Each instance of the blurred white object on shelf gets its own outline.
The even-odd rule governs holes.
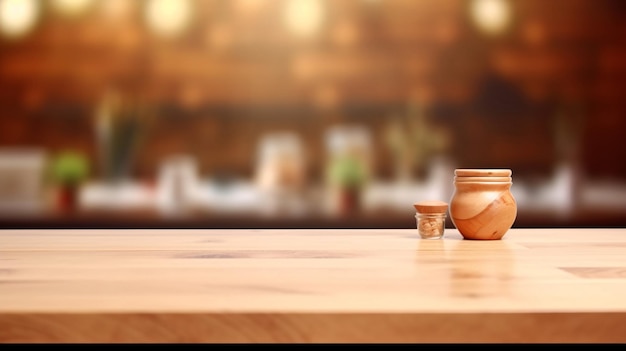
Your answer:
[[[110,183],[112,182],[91,182],[82,186],[79,199],[79,205],[81,210],[97,210],[116,211],[139,210],[150,210],[155,208],[155,202],[156,198],[155,193],[151,188],[143,184],[129,181]]]
[[[261,139],[259,143],[259,152],[257,159],[255,181],[264,199],[264,204],[258,209],[269,215],[280,214],[285,215],[305,213],[305,201],[303,197],[303,191],[306,185],[306,164],[303,143],[300,137],[293,132],[277,132],[265,135]]]
[[[170,156],[163,161],[159,170],[157,189],[157,205],[160,212],[165,215],[179,215],[184,213],[191,209],[195,204],[198,187],[198,175],[197,162],[193,156],[181,154]]]
[[[45,206],[44,187],[44,174],[46,163],[46,154],[44,150],[37,148],[0,148],[0,215],[9,214],[11,215],[23,213],[29,214],[34,212],[38,212],[43,210]]]

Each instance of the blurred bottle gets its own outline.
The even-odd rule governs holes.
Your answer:
[[[292,132],[275,132],[262,137],[259,143],[257,159],[255,181],[265,199],[263,209],[267,214],[284,213],[302,213],[305,209],[304,192],[306,185],[306,164],[302,140],[298,135]]]

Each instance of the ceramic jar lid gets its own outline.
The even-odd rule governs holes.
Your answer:
[[[448,203],[442,201],[434,200],[428,201],[422,201],[414,203],[413,205],[417,212],[422,213],[445,213],[448,208]]]

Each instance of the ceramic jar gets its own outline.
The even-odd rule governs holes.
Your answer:
[[[484,240],[500,240],[512,226],[517,216],[517,204],[510,190],[512,183],[512,171],[508,169],[455,169],[454,192],[450,201],[449,213],[451,220],[460,233],[465,239]]]

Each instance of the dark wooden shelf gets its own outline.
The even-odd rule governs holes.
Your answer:
[[[65,228],[69,229],[100,228],[104,229],[119,228],[148,228],[152,229],[193,228],[197,229],[208,228],[231,229],[328,229],[408,229],[415,228],[415,218],[410,214],[387,211],[378,211],[374,213],[360,213],[349,216],[268,216],[247,213],[237,214],[221,214],[199,213],[168,217],[149,211],[133,211],[122,213],[98,212],[66,214],[50,214],[35,216],[8,216],[0,217],[0,228],[8,229]],[[548,212],[519,211],[514,225],[518,228],[595,227],[626,227],[626,209],[602,210],[589,209],[576,211],[566,216]],[[454,228],[453,224],[448,217],[445,224],[449,228]]]

